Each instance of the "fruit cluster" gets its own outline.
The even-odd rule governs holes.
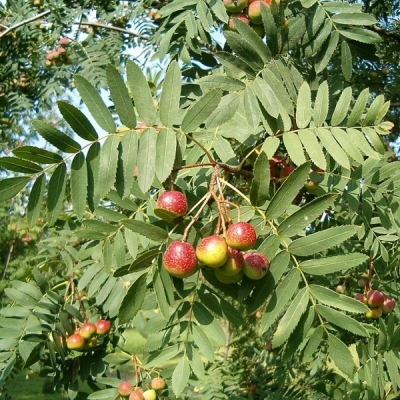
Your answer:
[[[71,335],[67,339],[67,345],[68,349],[72,350],[81,351],[90,351],[97,347],[98,343],[98,336],[101,337],[107,336],[111,329],[111,323],[106,320],[98,320],[96,323],[86,322]]]
[[[135,387],[128,381],[123,381],[119,384],[118,388],[118,392],[120,396],[129,400],[156,400],[157,396],[157,392],[161,391],[161,390],[165,389],[166,385],[164,379],[160,377],[152,378],[150,385],[150,389],[144,389],[140,387]]]
[[[366,312],[365,317],[368,319],[379,319],[382,315],[386,315],[392,312],[396,305],[396,301],[393,297],[384,294],[378,290],[372,289],[365,293],[357,293],[354,298],[369,306],[370,310]]]
[[[181,278],[189,277],[198,271],[199,267],[205,266],[213,269],[218,280],[226,284],[239,282],[245,276],[254,280],[261,279],[267,272],[269,268],[269,260],[262,254],[254,251],[242,254],[254,247],[257,237],[255,230],[249,222],[230,222],[223,236],[216,234],[201,239],[196,248],[191,243],[175,240],[167,247],[163,257],[163,266],[170,275]],[[188,210],[187,198],[181,192],[172,190],[164,192],[158,197],[155,214],[168,221],[175,221],[186,214]]]
[[[46,55],[46,65],[48,66],[55,65],[53,66],[58,66],[64,64],[70,64],[72,60],[70,56],[68,56],[67,47],[69,46],[70,42],[68,38],[64,37],[63,37],[59,39],[57,48],[53,51],[49,51]]]

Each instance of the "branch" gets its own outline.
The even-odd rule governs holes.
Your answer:
[[[367,26],[366,28],[379,34],[380,36],[387,37],[394,39],[400,42],[400,34],[395,32],[389,31],[379,27],[380,26],[374,25],[370,25],[372,26]]]
[[[0,38],[10,32],[17,29],[18,28],[29,23],[41,18],[51,13],[50,9],[42,13],[38,14],[35,16],[26,20],[24,20],[14,25],[9,27],[4,31],[0,34]]]

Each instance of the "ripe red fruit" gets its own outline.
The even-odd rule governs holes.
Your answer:
[[[248,4],[248,0],[223,0],[223,3],[227,11],[231,13],[237,13],[243,10]]]
[[[396,301],[393,297],[389,296],[385,296],[384,302],[382,306],[382,310],[385,315],[390,313],[391,312],[392,312],[396,305]]]
[[[283,167],[281,173],[281,178],[287,178],[295,169],[295,167],[293,166],[288,165],[288,166]]]
[[[96,325],[90,322],[85,322],[81,327],[79,331],[80,334],[86,339],[90,339],[97,331]]]
[[[182,192],[176,191],[170,190],[172,191],[166,191],[160,194],[157,201],[157,208],[163,209],[181,216],[185,215],[188,209],[188,205],[187,200],[185,196]]]
[[[164,379],[160,377],[155,377],[157,378],[153,378],[151,382],[151,388],[157,391],[159,390],[163,390],[166,386],[166,384]]]
[[[199,261],[212,268],[216,268],[220,267],[227,261],[229,254],[228,250],[228,246],[224,238],[218,235],[211,235],[213,236],[206,237],[201,240],[196,249],[196,255]]]
[[[385,298],[382,292],[381,292],[377,290],[371,290],[367,293],[366,298],[367,296],[367,304],[371,307],[378,307],[383,305]]]
[[[58,44],[61,46],[66,47],[70,44],[70,40],[66,37],[62,37],[61,39],[60,37]]]
[[[246,222],[238,222],[230,225],[227,230],[225,234],[226,241],[228,246],[238,250],[245,251],[249,250],[255,245],[257,237],[256,233],[254,229],[250,223]]]
[[[111,324],[109,321],[105,320],[100,320],[96,322],[96,333],[101,336],[103,336],[109,333],[111,329]]]
[[[129,396],[132,392],[133,391],[133,387],[131,383],[127,381],[123,381],[119,384],[118,388],[118,392],[121,396],[125,396],[125,397]]]
[[[167,248],[163,256],[163,265],[167,272],[171,275],[180,278],[184,278],[189,276],[195,273],[197,269],[197,259],[195,250],[193,246],[189,243],[185,243],[178,241],[173,241]]]
[[[262,25],[261,10],[261,3],[263,3],[268,6],[270,6],[270,0],[269,2],[261,0],[254,0],[256,1],[252,1],[248,8],[248,12],[249,18],[251,22],[252,23],[256,25]]]
[[[244,255],[244,259],[245,263],[243,269],[244,273],[249,279],[256,280],[261,279],[267,272],[269,268],[269,261],[265,256],[260,253],[255,252],[251,252]]]
[[[144,398],[142,393],[143,393],[141,389],[134,389],[129,396],[129,400],[143,400]]]
[[[233,276],[237,274],[241,271],[242,271],[244,264],[244,259],[243,254],[239,251],[230,247],[228,247],[228,259],[222,266],[217,269],[220,274],[227,276]]]
[[[82,351],[84,348],[85,344],[85,340],[81,334],[79,333],[75,333],[73,334],[67,338],[67,345],[68,349],[73,350]]]
[[[365,313],[365,317],[368,319],[377,319],[382,316],[382,307],[376,307],[378,308],[373,308],[368,311]]]

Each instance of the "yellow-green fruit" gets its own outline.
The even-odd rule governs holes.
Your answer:
[[[220,267],[227,261],[229,254],[228,250],[228,246],[224,238],[218,235],[212,235],[201,240],[196,249],[196,255],[198,260],[207,266],[212,268],[216,268]]]
[[[228,247],[229,257],[228,255],[228,260],[222,266],[217,269],[220,274],[227,276],[233,276],[237,274],[243,269],[244,263],[244,259],[243,254],[239,251],[235,249]]]
[[[244,275],[243,271],[241,271],[235,275],[231,276],[227,276],[220,273],[218,268],[215,271],[215,275],[219,282],[220,281],[221,283],[228,284],[237,283],[241,281]]]

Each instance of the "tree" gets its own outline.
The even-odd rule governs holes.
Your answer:
[[[104,2],[32,3],[23,24],[14,20],[16,37],[34,31],[27,23],[46,16],[46,24],[56,22],[46,33],[55,42],[49,68],[61,68],[60,75],[43,73],[45,83],[52,79],[54,87],[72,72],[74,86],[91,117],[64,99],[56,101],[62,125],[44,115],[29,122],[50,147],[24,145],[14,148],[13,155],[0,158],[0,167],[14,174],[1,180],[0,201],[7,201],[27,189],[27,224],[32,228],[45,211],[46,236],[37,245],[39,250],[25,279],[13,279],[4,291],[10,303],[1,309],[1,378],[4,385],[13,369],[24,368],[49,372],[56,384],[64,386],[71,398],[116,399],[131,387],[120,379],[121,368],[129,371],[130,384],[150,390],[152,378],[161,375],[169,385],[158,392],[159,398],[277,398],[392,399],[400,393],[398,313],[392,312],[398,295],[399,167],[387,140],[394,124],[385,118],[391,106],[382,94],[371,92],[362,80],[353,86],[353,59],[359,68],[367,60],[361,56],[382,43],[375,17],[363,11],[360,3],[305,1],[258,3],[259,8],[245,13],[263,23],[254,25],[226,13],[229,1],[176,0],[165,3]],[[257,239],[250,252],[261,253],[252,273],[232,272],[232,266],[221,268],[228,260],[242,265],[240,251],[227,253],[225,231],[239,221],[249,222]],[[160,61],[161,76],[150,82],[140,62],[119,53],[133,36]],[[156,202],[169,189],[183,193],[188,205],[187,213]],[[147,340],[142,355],[132,354],[126,344],[125,329],[133,327]],[[114,24],[129,12],[138,34],[132,35]],[[198,254],[201,239],[218,236],[205,251],[207,258]],[[79,31],[70,30],[80,14],[78,25],[93,29],[81,41]],[[92,324],[102,320],[103,327],[94,337]],[[112,105],[107,105],[98,88],[106,89]],[[67,54],[77,55],[71,72]],[[101,22],[86,22],[96,11]],[[253,264],[245,254],[246,270]],[[171,259],[175,269],[167,273]],[[103,328],[111,320],[112,331]],[[43,78],[36,78],[35,91]]]

